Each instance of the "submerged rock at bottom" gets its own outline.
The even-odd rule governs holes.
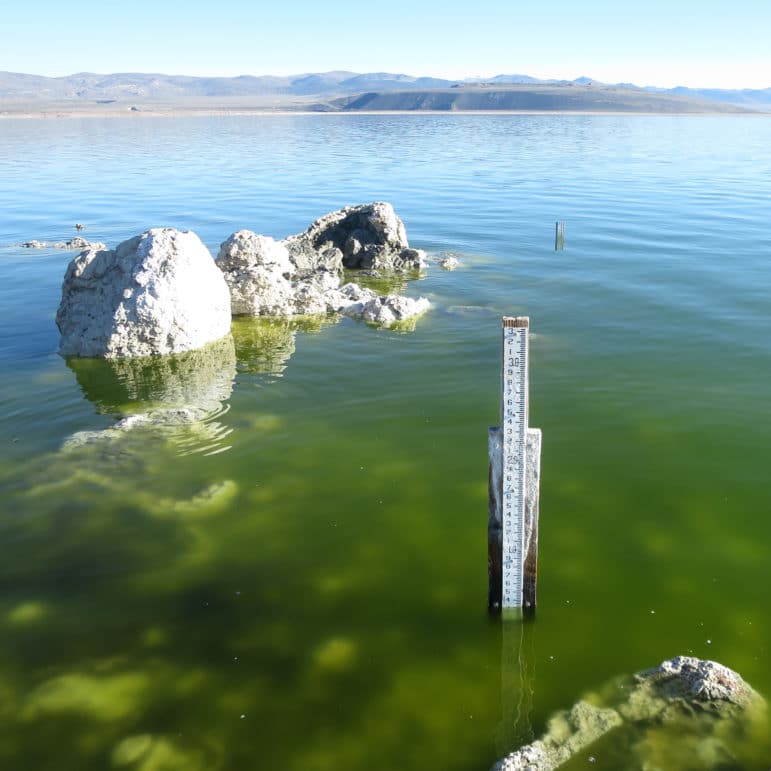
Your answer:
[[[558,713],[549,721],[547,732],[539,739],[517,750],[495,764],[492,771],[551,771],[563,765],[611,731],[632,727],[637,736],[630,746],[627,768],[655,771],[693,766],[681,766],[669,755],[668,766],[660,766],[656,760],[656,740],[650,735],[664,727],[675,728],[679,737],[691,735],[696,737],[695,747],[699,747],[698,767],[703,770],[722,768],[733,760],[730,749],[723,740],[729,728],[743,733],[752,722],[765,715],[765,701],[737,673],[718,663],[691,657],[679,656],[628,678],[614,681],[564,712]]]

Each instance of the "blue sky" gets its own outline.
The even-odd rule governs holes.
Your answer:
[[[451,0],[392,0],[366,3],[359,0],[207,0],[76,0],[67,3],[60,0],[5,0],[1,16],[0,70],[59,76],[81,71],[106,73],[127,71],[201,75],[284,74],[346,70],[358,72],[382,71],[453,78],[511,73],[570,79],[584,75],[600,80],[662,86],[771,87],[771,0],[650,0],[638,4],[601,0],[574,3],[570,0],[480,0],[476,3]]]

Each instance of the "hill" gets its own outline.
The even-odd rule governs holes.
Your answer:
[[[702,112],[771,111],[771,89],[743,91],[639,88],[631,84],[607,85],[582,76],[574,81],[544,81],[522,74],[498,75],[492,78],[457,81],[382,72],[361,74],[345,71],[280,76],[200,77],[146,73],[81,73],[55,78],[0,71],[0,114],[98,113],[103,114],[132,112],[309,110],[346,112],[360,110],[544,110],[650,112]]]
[[[643,89],[602,85],[591,82],[583,84],[573,82],[565,84],[463,85],[445,89],[375,92],[332,100],[329,108],[344,111],[408,111],[425,110],[448,111],[549,111],[668,113],[705,113],[709,112],[732,113],[747,112],[749,108],[731,104],[698,99],[685,95],[651,92]]]

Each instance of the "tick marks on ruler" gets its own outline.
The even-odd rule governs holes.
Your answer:
[[[528,343],[529,321],[528,317],[504,317],[502,321],[501,412],[500,428],[490,429],[490,475],[488,557],[490,580],[488,603],[492,609],[535,607],[535,551],[538,536],[533,537],[533,508],[528,509],[530,476],[537,480],[540,465],[540,432],[528,430]],[[537,434],[537,455],[533,455],[534,467],[530,469],[530,433]],[[537,494],[537,481],[533,489]]]
[[[502,423],[504,427],[502,454],[503,479],[502,484],[503,502],[501,515],[502,535],[502,550],[505,557],[502,567],[503,607],[522,607],[524,524],[524,466],[523,462],[525,446],[527,383],[527,325],[523,319],[503,318],[503,333],[504,363],[502,383]]]

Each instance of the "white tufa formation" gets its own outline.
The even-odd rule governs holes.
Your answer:
[[[90,246],[72,260],[67,269],[62,288],[62,297],[56,319],[61,334],[60,353],[69,356],[116,358],[148,356],[181,352],[198,348],[227,335],[230,329],[230,293],[221,271],[216,267],[208,250],[194,232],[163,228],[150,230],[122,243],[114,251]]]

